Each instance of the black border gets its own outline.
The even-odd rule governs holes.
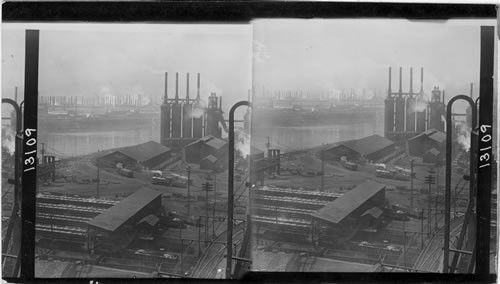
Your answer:
[[[145,22],[154,23],[176,22],[191,23],[209,22],[232,23],[247,23],[253,19],[264,18],[393,18],[416,20],[443,20],[454,18],[496,19],[496,6],[492,4],[420,4],[398,3],[357,3],[303,2],[235,1],[231,2],[221,1],[203,1],[175,2],[166,2],[7,2],[3,4],[2,17],[4,23],[23,22],[27,23],[44,22],[50,23],[65,22],[87,22],[120,23]],[[280,273],[261,272],[263,273],[249,273],[240,281],[247,282],[338,282],[345,283],[429,282],[433,283],[442,282],[452,283],[469,282],[480,282],[476,275],[454,274],[412,273]],[[88,279],[56,279],[40,278],[34,279],[29,276],[21,282],[51,283],[90,283]],[[166,279],[121,279],[105,278],[97,280],[101,283],[162,282]],[[25,125],[36,125],[36,118],[25,114]],[[34,220],[34,211],[23,214],[23,220],[27,215],[28,221]],[[496,282],[496,275],[492,275],[481,282]],[[194,279],[167,279],[176,282],[190,282]],[[24,257],[34,257],[34,251],[23,253]],[[16,278],[3,278],[11,283],[21,280]],[[24,180],[25,185],[34,184],[35,180]],[[27,97],[27,105],[37,101]],[[33,243],[25,245],[28,248],[34,247],[34,238],[32,238]],[[216,280],[204,280],[196,279],[196,281],[211,282]],[[32,271],[35,267],[27,269]]]

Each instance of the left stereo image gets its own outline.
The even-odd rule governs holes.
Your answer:
[[[159,277],[226,278],[227,209],[228,199],[229,110],[235,103],[249,98],[252,81],[252,28],[250,24],[45,24],[6,23],[2,28],[2,276],[16,278],[23,274],[23,248],[26,239],[34,246],[34,278],[144,278]],[[236,195],[233,225],[233,255],[239,255],[245,236],[248,191],[247,178],[248,158],[250,151],[248,110],[243,108],[235,114],[236,147],[234,191]],[[31,183],[22,180],[27,151],[25,127],[29,117],[24,106],[35,100],[37,106],[35,146],[30,154],[35,174]],[[34,235],[22,238],[23,218],[35,209]],[[28,90],[28,66],[38,66],[37,79],[30,81],[29,90],[38,90],[32,94]],[[36,197],[32,207],[23,208],[22,196],[29,192]],[[36,31],[39,37],[35,43],[29,41],[28,31]],[[37,57],[28,55],[32,46]]]

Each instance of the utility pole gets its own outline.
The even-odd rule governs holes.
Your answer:
[[[424,244],[424,240],[423,236],[424,232],[423,233],[424,229],[424,211],[425,210],[421,209],[421,235],[420,233],[421,237],[421,250],[423,250]]]
[[[325,164],[324,157],[324,144],[322,145],[321,154],[321,192],[324,192],[324,183],[325,173],[324,162]]]
[[[188,209],[187,214],[189,218],[190,216],[190,205],[191,199],[190,195],[191,175],[191,168],[189,165],[187,168],[187,174],[188,178],[187,183],[187,191],[188,205]]]
[[[198,249],[199,257],[201,257],[201,216],[199,216],[198,221]]]
[[[428,233],[430,237],[431,229],[431,220],[432,222],[431,215],[431,188],[432,184],[435,184],[435,177],[431,174],[435,172],[432,170],[430,170],[429,173],[430,174],[425,177],[424,183],[428,184],[429,188],[428,189]]]
[[[97,199],[101,198],[99,197],[100,175],[100,165],[99,150],[96,158],[97,170],[97,178],[96,193],[96,197]]]
[[[213,202],[212,226],[212,236],[214,240],[216,236],[215,231],[215,216],[216,198],[216,189],[217,183],[216,185],[217,177],[217,168],[214,172],[214,197]]]
[[[411,171],[410,182],[411,180],[410,187],[411,196],[410,203],[410,209],[413,210],[414,206],[414,186],[413,182],[414,174],[414,160],[412,159],[410,163],[411,167]]]
[[[207,191],[206,192],[206,205],[205,226],[205,242],[208,242],[208,223],[209,209],[208,196],[208,192],[212,187],[213,185],[207,181],[203,185],[203,190]]]

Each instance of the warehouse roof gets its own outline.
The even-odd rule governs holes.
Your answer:
[[[340,145],[347,147],[359,153],[363,156],[369,155],[373,153],[377,152],[389,146],[394,145],[392,141],[377,134],[355,140],[352,140],[340,143],[330,148],[330,150]]]
[[[121,152],[123,154],[132,158],[138,162],[142,162],[147,161],[157,156],[170,151],[170,148],[163,145],[154,141],[148,141],[148,142],[132,146],[124,147],[117,150],[117,152]]]
[[[135,192],[114,206],[107,209],[87,223],[89,225],[109,231],[115,231],[122,225],[135,215],[140,210],[157,198],[162,195],[160,192],[150,189],[144,188]]]
[[[376,207],[373,207],[364,212],[361,216],[370,215],[376,219],[377,219],[381,216],[383,212],[380,208]]]
[[[214,137],[214,136],[209,135],[204,137],[203,137],[185,146],[186,147],[187,147],[200,143],[204,143],[204,144],[209,146],[218,150],[225,146],[227,142],[219,138]]]
[[[435,148],[433,148],[431,149],[425,153],[429,153],[435,156],[439,156],[440,155],[440,151],[439,151]]]
[[[201,160],[204,161],[202,160],[207,160],[212,163],[213,163],[217,162],[217,158],[216,157],[212,155],[210,155],[206,156],[206,157]]]
[[[430,129],[408,140],[418,139],[422,137],[427,137],[439,143],[444,143],[446,140],[446,135],[445,133],[435,129]]]
[[[312,214],[313,217],[324,220],[328,222],[334,223],[338,223],[345,219],[345,218],[362,205],[370,198],[379,192],[385,189],[385,185],[370,181],[366,182],[343,194],[343,195]]]

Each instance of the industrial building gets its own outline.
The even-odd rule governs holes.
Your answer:
[[[407,141],[407,147],[409,155],[415,157],[423,157],[425,153],[434,148],[436,150],[439,152],[444,152],[446,139],[446,134],[442,132],[435,129],[430,129],[412,138]]]
[[[387,138],[396,142],[403,142],[416,135],[422,132],[433,128],[444,132],[445,102],[445,93],[435,86],[432,92],[431,101],[426,101],[424,97],[423,82],[423,67],[421,70],[421,76],[420,89],[419,93],[413,92],[413,68],[410,68],[410,81],[408,93],[402,91],[402,69],[400,66],[399,75],[399,88],[398,92],[392,92],[391,76],[391,67],[389,67],[388,94],[385,100],[384,135]]]
[[[99,165],[106,167],[116,167],[117,164],[121,163],[123,168],[136,169],[138,166],[147,169],[154,169],[166,161],[171,157],[171,149],[154,141],[148,141],[148,142],[132,146],[122,148],[100,157]]]
[[[390,154],[394,151],[394,142],[388,139],[378,135],[373,135],[359,139],[342,142],[326,149],[323,155],[326,160],[340,160],[341,157],[346,157],[350,161],[359,161],[364,159],[372,161],[376,161]]]
[[[210,135],[220,138],[222,133],[219,123],[228,131],[222,115],[222,98],[213,93],[208,97],[208,106],[204,106],[200,98],[200,73],[197,74],[197,95],[195,99],[190,99],[189,86],[189,73],[186,74],[186,97],[183,99],[179,98],[178,86],[179,76],[176,72],[175,83],[175,96],[172,100],[168,98],[168,74],[166,71],[165,76],[165,90],[163,102],[161,106],[160,137],[160,143],[166,146],[179,149],[185,145],[205,136]]]
[[[439,163],[443,161],[443,157],[442,153],[435,148],[432,148],[429,150],[423,155],[422,160],[425,163],[430,163],[435,164]]]
[[[359,185],[328,204],[312,214],[313,240],[325,241],[328,242],[341,243],[349,239],[361,229],[365,226],[374,226],[375,223],[382,214],[381,209],[385,204],[385,185],[369,181]],[[334,241],[330,236],[335,236]]]
[[[144,226],[144,222],[150,226],[155,226],[159,221],[158,217],[162,211],[162,204],[161,193],[157,191],[144,188],[135,192],[119,203],[107,209],[88,222],[87,241],[87,247],[90,252],[94,251],[115,252],[125,247],[135,239],[141,232],[137,227]]]
[[[223,160],[227,155],[227,148],[228,146],[226,141],[216,137],[212,136],[206,136],[186,145],[183,149],[183,154],[184,160],[188,163],[200,164],[203,159],[210,155],[214,157],[219,160]]]
[[[200,161],[200,169],[205,170],[215,170],[220,167],[221,167],[220,163],[218,159],[212,155],[208,155]]]

